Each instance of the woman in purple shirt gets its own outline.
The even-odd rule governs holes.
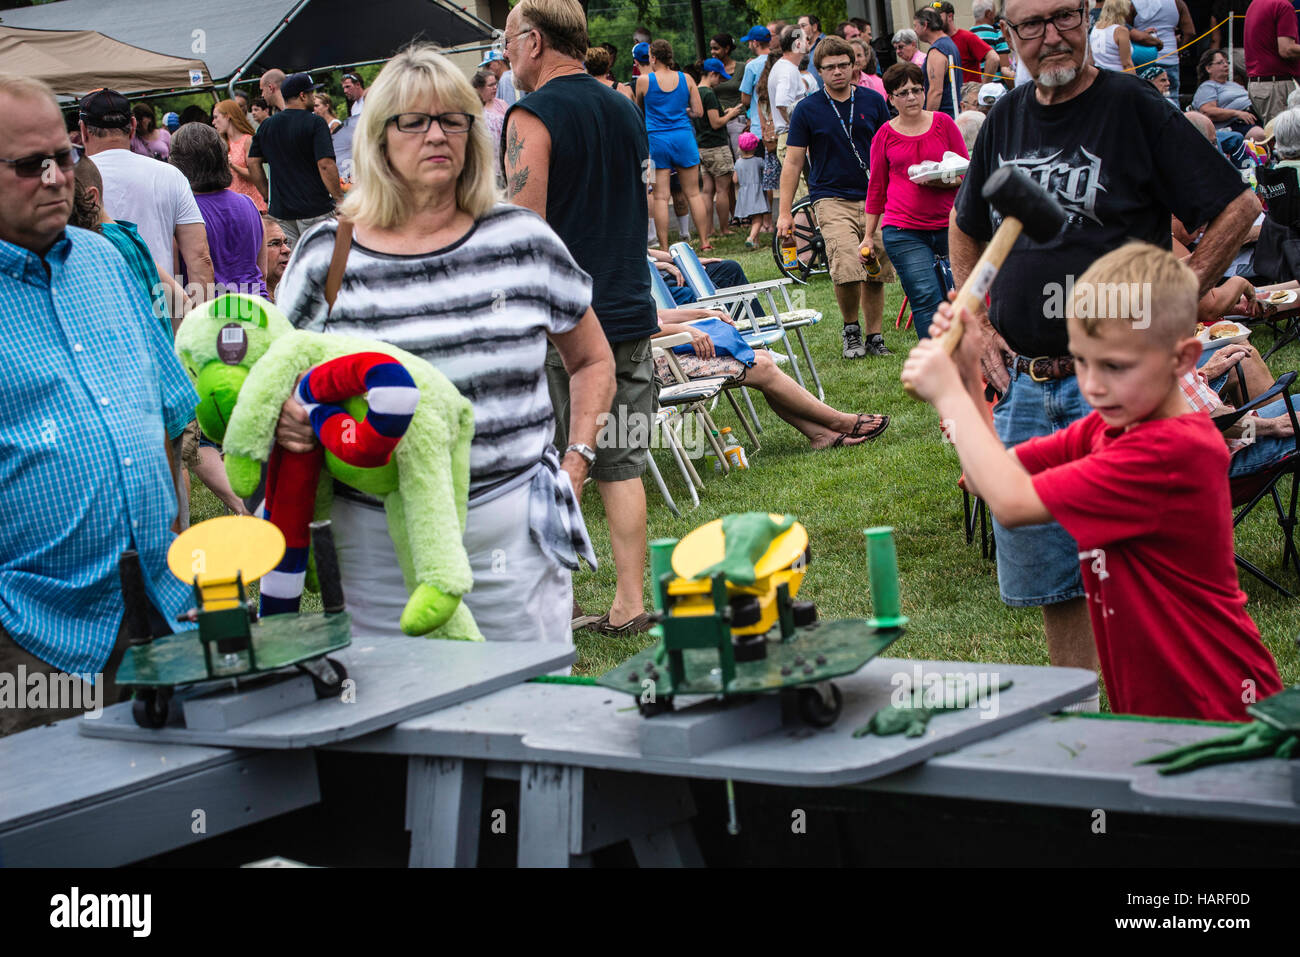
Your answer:
[[[266,291],[258,263],[263,241],[263,228],[259,211],[249,198],[229,189],[232,179],[225,146],[217,132],[207,124],[189,123],[178,129],[171,142],[171,163],[187,177],[204,220],[214,270],[215,294],[238,292],[266,297]]]

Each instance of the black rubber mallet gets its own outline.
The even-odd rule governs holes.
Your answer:
[[[981,308],[999,270],[1017,240],[1023,232],[1036,242],[1043,243],[1050,241],[1060,232],[1066,221],[1066,213],[1058,201],[1018,167],[1004,164],[986,180],[981,196],[1003,216],[1003,220],[958,293],[953,305],[955,313],[964,308],[973,315]],[[959,346],[963,331],[962,322],[954,322],[940,339],[949,355]],[[917,397],[911,386],[904,386],[908,394]]]

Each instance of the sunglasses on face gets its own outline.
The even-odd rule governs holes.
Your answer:
[[[79,157],[75,149],[70,148],[58,151],[53,154],[36,155],[15,159],[8,159],[0,158],[0,162],[13,168],[17,176],[24,178],[35,178],[41,176],[51,163],[55,164],[64,171],[72,171]]]

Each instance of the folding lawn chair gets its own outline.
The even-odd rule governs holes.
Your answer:
[[[1248,475],[1230,478],[1231,504],[1235,510],[1233,524],[1234,530],[1266,496],[1271,497],[1277,522],[1283,533],[1282,567],[1284,571],[1290,561],[1300,576],[1300,557],[1295,540],[1295,530],[1297,522],[1297,496],[1300,491],[1300,429],[1290,390],[1298,374],[1293,371],[1280,376],[1270,389],[1231,412],[1213,419],[1220,431],[1225,431],[1251,411],[1273,402],[1279,395],[1283,397],[1292,426],[1294,448],[1288,456],[1268,469]],[[1254,564],[1234,553],[1236,564],[1287,597],[1295,597],[1292,593],[1268,576]],[[1277,487],[1288,475],[1291,481],[1289,501],[1285,505]]]
[[[754,454],[761,450],[761,443],[757,435],[763,430],[749,392],[742,383],[728,377],[724,391],[728,400],[735,411],[751,443],[751,450]],[[652,284],[652,292],[657,308],[667,309],[682,308],[703,308],[718,309],[718,305],[694,303],[679,307],[673,298],[669,287],[652,260],[648,258]],[[770,332],[761,334],[742,334],[742,338],[752,349],[766,348],[773,341],[780,338],[780,334]],[[738,404],[732,392],[736,387],[740,389],[749,413],[748,419]],[[656,347],[667,340],[667,336],[655,340]]]
[[[679,243],[671,246],[669,251],[687,284],[696,295],[697,304],[725,308],[743,333],[779,332],[788,353],[796,379],[807,388],[787,332],[793,330],[798,340],[820,399],[825,400],[824,391],[802,329],[822,321],[821,312],[811,309],[795,309],[790,300],[787,288],[793,281],[787,278],[750,283],[718,290],[689,244]],[[759,316],[753,307],[759,299],[766,299],[766,315]],[[779,308],[774,290],[780,290],[785,309]]]

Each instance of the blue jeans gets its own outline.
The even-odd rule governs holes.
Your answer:
[[[1296,446],[1294,437],[1282,437],[1269,436],[1257,438],[1254,442],[1231,455],[1229,477],[1237,477],[1251,474],[1265,470],[1295,452]],[[1287,415],[1286,399],[1280,398],[1274,402],[1260,408],[1257,412],[1261,418],[1273,418]]]
[[[882,233],[885,250],[897,273],[912,310],[913,325],[919,339],[928,338],[930,322],[937,307],[946,297],[947,290],[935,270],[935,256],[948,257],[948,234],[946,230],[934,231],[907,229],[889,225],[883,227]]]
[[[1057,523],[1007,528],[994,520],[1000,592],[1005,604],[1015,607],[1030,607],[1061,603],[1084,595],[1076,541]],[[993,409],[994,426],[999,438],[1008,448],[1034,437],[1051,434],[1088,415],[1093,410],[1082,397],[1075,377],[1036,383],[1029,375],[1012,372],[1006,395]]]

